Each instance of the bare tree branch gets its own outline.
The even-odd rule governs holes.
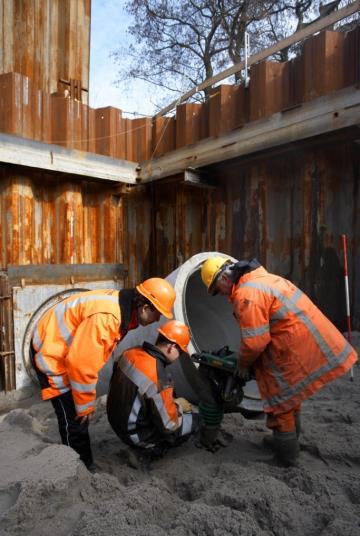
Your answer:
[[[251,52],[254,53],[279,41],[315,19],[349,0],[333,0],[325,4],[318,0],[182,0],[127,0],[126,9],[133,19],[128,31],[134,42],[127,50],[115,50],[112,55],[116,63],[120,65],[118,83],[127,80],[144,80],[154,85],[175,93],[198,85],[213,74],[241,61],[243,54],[245,32],[249,33],[251,41]],[[277,55],[276,59],[284,61],[298,52],[300,46],[294,46]],[[211,88],[206,88],[204,98],[209,96]],[[239,80],[242,74],[238,73],[234,79]]]

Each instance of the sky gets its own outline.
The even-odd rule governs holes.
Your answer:
[[[136,112],[140,114],[152,115],[156,109],[151,102],[151,93],[155,89],[147,87],[145,82],[132,82],[128,91],[124,86],[116,87],[113,83],[117,77],[118,67],[110,56],[111,51],[122,46],[128,46],[130,39],[126,32],[128,26],[131,22],[131,18],[124,10],[125,0],[91,0],[91,7],[90,70],[89,99],[91,107],[113,106],[121,109],[125,112]]]

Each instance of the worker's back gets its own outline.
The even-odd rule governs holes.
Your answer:
[[[234,307],[234,312],[238,320],[241,332],[241,347],[240,352],[243,363],[252,362],[255,356],[262,354],[261,359],[256,361],[256,367],[261,369],[258,380],[260,390],[266,394],[266,404],[273,409],[293,398],[305,398],[329,381],[345,373],[357,359],[355,351],[338,330],[303,292],[292,283],[281,277],[267,272],[261,267],[242,276],[231,296]]]

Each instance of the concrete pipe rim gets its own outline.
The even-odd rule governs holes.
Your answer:
[[[220,256],[230,259],[236,263],[236,259],[230,255],[216,251],[212,251],[208,252],[202,252],[194,255],[180,266],[178,270],[179,270],[174,286],[177,297],[174,306],[174,317],[188,326],[190,331],[191,337],[188,347],[189,354],[200,352],[200,347],[197,345],[195,336],[191,327],[187,313],[186,302],[186,292],[189,281],[192,275],[199,270],[203,262],[209,258],[215,256]]]

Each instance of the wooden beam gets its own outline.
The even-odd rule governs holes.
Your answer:
[[[145,182],[158,179],[180,173],[189,168],[197,169],[211,164],[254,153],[316,136],[360,124],[360,89],[356,86],[349,87],[311,101],[295,108],[274,114],[270,117],[248,123],[242,129],[238,129],[217,138],[204,140],[196,144],[173,151],[160,158],[140,163],[140,181]]]
[[[255,64],[280,51],[296,43],[301,41],[314,34],[355,13],[360,10],[360,0],[355,0],[353,3],[331,14],[312,23],[285,39],[262,51],[248,58],[248,66]],[[193,95],[242,70],[245,66],[245,62],[242,61],[214,76],[206,80],[194,88],[187,92],[158,112],[153,118],[157,118],[164,115],[172,110],[178,105],[187,100]]]
[[[67,149],[62,147],[7,134],[0,133],[0,162],[57,172],[61,172],[65,173],[121,183],[135,184],[137,181],[137,163],[113,158],[73,149]]]

